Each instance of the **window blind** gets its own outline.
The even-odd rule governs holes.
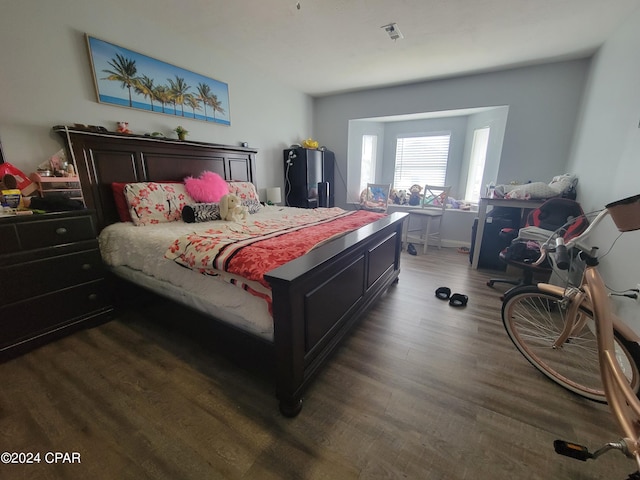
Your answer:
[[[403,137],[397,138],[396,147],[396,158],[394,180],[394,186],[395,190],[404,189],[409,189],[411,185],[416,184],[423,186],[427,184],[444,186],[445,183],[451,133],[414,137]]]

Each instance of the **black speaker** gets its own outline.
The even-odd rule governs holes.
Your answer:
[[[330,186],[329,182],[318,182],[318,207],[329,207],[329,192]]]

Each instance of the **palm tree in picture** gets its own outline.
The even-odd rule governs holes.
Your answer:
[[[132,104],[131,88],[135,85],[135,77],[137,72],[137,68],[134,60],[129,59],[118,53],[117,52],[116,57],[107,63],[112,67],[113,70],[103,70],[103,72],[109,74],[105,79],[112,81],[118,81],[122,83],[122,88],[128,88],[129,105],[131,108]]]
[[[162,85],[157,85],[153,91],[153,95],[156,100],[161,103],[162,107],[162,113],[166,113],[165,110],[165,105],[171,102],[171,96],[166,86]]]
[[[172,101],[174,104],[174,109],[176,104],[181,106],[182,115],[184,118],[184,108],[185,96],[187,92],[191,87],[187,85],[183,78],[179,77],[176,74],[174,82],[172,79],[167,79],[169,83],[170,87],[170,92],[172,97]]]
[[[208,120],[207,109],[207,105],[209,102],[209,98],[211,94],[211,90],[209,85],[204,83],[199,83],[197,87],[198,95],[197,93],[197,98],[204,106],[204,110],[205,120]]]
[[[209,98],[209,103],[213,110],[214,120],[216,117],[216,112],[220,112],[220,113],[224,114],[225,111],[218,99],[216,95],[211,95],[210,100]]]
[[[195,95],[189,93],[185,95],[185,104],[192,108],[193,114],[193,118],[197,117],[196,116],[195,111],[201,109],[200,107],[200,103],[198,99]]]
[[[151,110],[152,112],[154,109],[153,101],[154,97],[154,80],[145,75],[140,76],[142,77],[137,77],[134,88],[136,93],[143,95],[146,100],[147,96],[150,100]]]

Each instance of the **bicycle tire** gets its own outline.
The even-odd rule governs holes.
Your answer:
[[[552,348],[553,341],[558,337],[564,325],[564,311],[559,303],[564,297],[541,291],[535,284],[512,289],[504,298],[502,309],[502,318],[504,326],[511,340],[523,356],[535,367],[550,379],[572,392],[596,402],[607,403],[602,384],[598,359],[597,342],[594,332],[593,314],[589,309],[581,307],[580,312],[588,317],[585,327],[577,334],[570,337],[561,348]],[[625,338],[616,330],[614,332],[616,356],[634,392],[640,399],[640,345]]]

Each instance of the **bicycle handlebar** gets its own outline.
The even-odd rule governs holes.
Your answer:
[[[556,238],[555,258],[555,262],[557,267],[562,270],[568,270],[570,266],[570,259],[567,247],[564,243],[564,239],[561,237]]]
[[[539,258],[533,265],[540,265],[549,253],[555,252],[555,263],[558,268],[562,270],[568,270],[571,262],[568,250],[577,246],[582,250],[588,251],[588,249],[580,246],[580,242],[590,236],[592,232],[596,227],[610,212],[606,209],[602,209],[585,230],[579,235],[565,242],[563,238],[559,236],[555,239],[555,247],[552,248],[549,243],[545,243],[540,247],[541,254]],[[557,232],[556,231],[551,235],[550,240]],[[566,225],[559,230],[565,227]]]

